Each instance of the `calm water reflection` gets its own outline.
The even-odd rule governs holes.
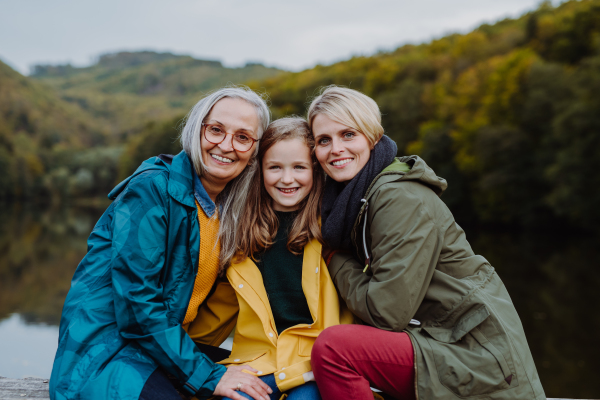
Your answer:
[[[545,234],[517,234],[467,230],[468,236],[474,250],[489,259],[504,280],[521,316],[546,393],[549,397],[600,398],[600,382],[597,378],[599,371],[600,347],[597,342],[600,329],[599,295],[600,279],[600,242],[598,237],[572,236],[567,232],[549,232]],[[0,209],[0,355],[0,376],[19,377],[28,375],[49,377],[57,340],[57,328],[64,299],[68,290],[73,272],[86,250],[86,238],[103,209],[68,207],[42,210],[33,207],[2,205]]]

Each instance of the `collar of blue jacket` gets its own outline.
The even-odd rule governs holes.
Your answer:
[[[195,198],[206,215],[210,218],[214,215],[216,207],[214,202],[211,199],[203,186],[199,177],[195,172],[194,174],[194,194]]]

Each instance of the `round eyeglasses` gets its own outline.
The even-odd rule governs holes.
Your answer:
[[[219,125],[202,123],[204,130],[204,136],[207,141],[213,144],[219,144],[223,142],[228,134],[232,134],[232,145],[235,150],[241,152],[246,152],[252,149],[254,143],[259,141],[259,139],[255,139],[246,133],[227,133],[223,127]]]

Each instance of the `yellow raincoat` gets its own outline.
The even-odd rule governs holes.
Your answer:
[[[321,256],[321,244],[314,239],[305,246],[303,257],[302,286],[313,320],[313,324],[299,324],[289,328],[278,335],[271,309],[260,271],[250,258],[231,266],[227,272],[227,279],[218,283],[214,292],[200,309],[197,318],[186,327],[188,333],[195,341],[215,346],[220,345],[227,337],[233,328],[236,327],[231,356],[220,363],[226,365],[247,364],[260,371],[259,375],[274,374],[279,389],[283,392],[293,388],[313,379],[310,357],[313,344],[319,333],[329,326],[353,322],[353,316],[339,298],[330,276],[326,265]]]

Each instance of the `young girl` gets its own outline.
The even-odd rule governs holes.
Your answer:
[[[188,329],[189,334],[210,345],[218,345],[225,339],[237,321],[231,356],[220,363],[228,365],[248,365],[273,391],[269,398],[276,400],[287,394],[287,400],[302,399],[321,399],[312,372],[310,357],[312,346],[319,333],[329,326],[352,322],[353,317],[339,299],[321,254],[319,208],[324,181],[324,175],[314,156],[314,142],[306,121],[300,118],[284,118],[271,123],[261,139],[258,159],[260,172],[251,186],[247,211],[240,222],[239,249],[238,258],[227,271],[227,280],[218,284],[214,293],[199,311],[205,315]],[[231,398],[237,400],[248,398],[258,400],[258,393],[251,397],[239,391],[246,389],[246,382],[233,383],[233,389],[238,390]],[[223,319],[225,304],[229,304],[231,318]]]

